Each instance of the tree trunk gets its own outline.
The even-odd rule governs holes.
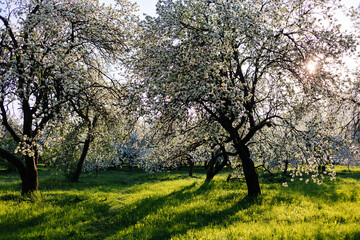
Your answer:
[[[29,194],[33,192],[38,190],[38,175],[37,166],[36,164],[37,160],[35,156],[33,157],[25,156],[26,170],[25,181],[22,182],[22,194]]]
[[[245,145],[236,144],[235,146],[238,152],[240,158],[242,162],[242,165],[248,190],[248,196],[255,197],[260,194],[261,194],[259,182],[257,173],[253,162],[250,157],[250,153],[248,147]]]
[[[83,164],[86,158],[86,156],[88,152],[91,141],[91,139],[90,135],[88,135],[85,141],[84,146],[82,152],[82,153],[77,164],[76,170],[72,177],[71,181],[74,182],[78,182],[80,175],[82,170]]]
[[[322,172],[326,171],[326,166],[324,165],[319,165],[318,167],[318,171],[322,173]],[[350,165],[350,164],[349,163],[349,165]]]
[[[224,146],[222,146],[220,147],[221,151],[214,151],[212,154],[211,160],[209,161],[207,175],[206,180],[212,180],[214,176],[222,170],[226,165],[229,162],[228,155],[226,154]],[[221,163],[220,164],[216,164],[217,161],[219,157],[220,157],[223,156],[223,159]]]
[[[194,164],[194,163],[191,159],[191,158],[188,159],[189,167],[189,177],[192,177],[193,176]]]
[[[208,161],[204,161],[204,165],[203,168],[206,169],[208,168]]]
[[[216,154],[212,153],[211,158],[207,165],[207,173],[206,180],[209,181],[213,179],[214,175],[214,167],[216,159],[214,155]]]
[[[285,165],[283,170],[283,174],[286,175],[287,173],[289,162],[288,160],[285,160],[284,164],[285,162]]]
[[[182,162],[180,161],[178,166],[177,169],[177,170],[181,170],[182,168]]]
[[[25,159],[25,166],[24,164],[19,158],[7,151],[3,149],[0,149],[0,157],[1,157],[9,162],[14,165],[17,169],[19,173],[20,177],[22,181],[22,195],[29,194],[33,192],[38,190],[38,175],[35,157],[30,157],[26,156]]]
[[[133,160],[130,160],[129,163],[129,171],[132,172],[133,170],[134,164]]]

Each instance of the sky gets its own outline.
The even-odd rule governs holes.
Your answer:
[[[157,0],[136,0],[136,1],[140,8],[140,14],[143,15],[144,13],[151,16],[155,16],[156,14],[156,6]]]
[[[155,16],[156,14],[156,4],[158,0],[130,0],[133,2],[137,3],[137,4],[139,7],[139,14],[143,19],[144,14],[152,16]],[[101,4],[101,2],[108,4],[114,3],[114,0],[99,0]]]

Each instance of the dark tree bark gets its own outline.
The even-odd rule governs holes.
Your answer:
[[[248,147],[245,145],[239,144],[235,146],[235,147],[238,152],[240,158],[242,163],[244,173],[248,191],[248,196],[255,197],[260,194],[261,194],[259,182],[258,177],[255,166],[253,162],[250,157],[250,153]]]
[[[212,156],[209,162],[208,161],[207,170],[206,180],[208,181],[212,180],[215,175],[214,174],[214,167],[216,159],[213,157],[213,153]]]
[[[31,152],[33,152],[33,156],[24,156],[24,162],[13,154],[3,149],[0,149],[0,156],[12,164],[16,167],[18,171],[22,181],[22,194],[30,194],[33,192],[38,190],[38,177],[37,164],[39,155],[37,147],[33,145],[32,141],[36,141],[37,132],[32,130],[32,121],[33,123],[32,115],[29,104],[24,100],[22,103],[23,117],[23,136],[26,136],[28,138],[25,142],[26,146],[31,146]],[[4,107],[4,102],[1,102],[0,105],[2,120],[2,124],[12,136],[12,138],[18,143],[22,142],[20,138],[13,129],[8,122],[7,119],[6,111]]]
[[[191,157],[188,158],[189,168],[189,177],[192,177],[193,175],[194,165],[195,165],[191,158]]]
[[[319,165],[318,167],[318,171],[321,172],[327,171],[326,170],[326,166],[324,165]]]
[[[285,165],[283,170],[283,174],[286,175],[287,173],[289,162],[290,161],[286,160],[284,161]]]
[[[0,157],[6,160],[10,163],[14,165],[18,171],[20,175],[21,176],[25,176],[26,172],[25,166],[23,162],[16,156],[12,154],[6,150],[0,148]]]
[[[182,168],[182,162],[180,161],[178,166],[177,169],[177,170],[181,170]]]
[[[85,141],[81,156],[80,157],[78,162],[77,165],[76,169],[72,177],[71,181],[74,182],[78,182],[80,175],[82,170],[83,164],[85,160],[90,146],[91,141],[91,137],[92,136],[88,135]]]
[[[88,109],[84,112],[83,112],[79,109],[75,108],[80,117],[85,120],[85,121],[88,125],[87,136],[85,140],[84,145],[81,156],[80,157],[77,164],[76,169],[71,179],[72,182],[78,182],[80,175],[82,171],[83,165],[87,155],[90,145],[94,138],[92,135],[92,131],[95,129],[99,116],[95,115],[91,122],[88,110]]]
[[[33,192],[38,190],[38,175],[35,157],[30,157],[26,156],[25,159],[25,165],[22,160],[17,157],[9,152],[3,149],[0,149],[0,157],[1,157],[9,162],[14,165],[19,173],[22,183],[22,195],[29,194]]]
[[[36,162],[37,161],[33,158],[35,157],[25,157],[26,165],[26,172],[25,181],[22,182],[22,194],[30,194],[33,192],[38,190],[38,184],[39,186],[38,179],[38,172]]]
[[[228,164],[229,160],[228,156],[223,145],[221,145],[220,148],[220,150],[216,151],[213,152],[212,155],[211,159],[208,164],[208,167],[206,180],[208,181],[212,180],[215,175],[217,174]],[[217,165],[217,161],[219,157],[223,157],[223,160],[219,163]]]

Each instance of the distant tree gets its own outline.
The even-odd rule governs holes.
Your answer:
[[[360,164],[360,86],[360,50],[358,47],[352,56],[345,56],[341,70],[346,73],[347,78],[342,83],[343,87],[340,90],[332,89],[325,94],[329,95],[333,100],[332,104],[336,114],[340,116],[335,120],[338,121],[338,127],[342,128],[341,136],[343,144],[343,148],[350,150],[352,156],[348,163],[355,164]],[[348,24],[352,29],[352,34],[356,46],[359,46],[360,42],[360,5],[347,9],[349,24]]]
[[[136,105],[136,98],[131,97],[132,91],[130,86],[126,86],[126,83],[121,84],[121,87],[116,87],[106,84],[106,82],[101,83],[96,77],[94,82],[89,81],[89,88],[82,89],[73,99],[70,99],[69,104],[73,113],[69,118],[76,118],[77,125],[80,126],[81,132],[84,136],[81,142],[83,146],[81,154],[77,162],[75,171],[72,172],[71,181],[78,182],[85,161],[91,144],[95,141],[100,146],[105,147],[108,152],[115,152],[116,150],[109,150],[108,146],[104,146],[111,144],[114,149],[117,142],[125,140],[125,136],[129,135],[137,120]],[[103,155],[99,147],[96,152],[100,155]],[[101,141],[108,143],[106,144],[101,144]]]
[[[209,141],[191,136],[191,134],[181,134],[180,136],[178,132],[174,132],[173,134],[166,136],[156,136],[159,138],[153,138],[147,142],[147,146],[148,152],[144,160],[140,162],[140,166],[148,172],[155,172],[165,170],[180,168],[185,165],[189,165],[189,176],[192,177],[195,164],[202,164],[210,159],[210,150],[207,146]]]
[[[234,155],[229,151],[225,151],[229,144],[223,144],[224,139],[218,134],[223,129],[215,122],[210,123],[208,117],[197,111],[201,109],[191,109],[187,115],[181,119],[177,119],[176,116],[169,114],[164,115],[163,117],[157,118],[150,114],[146,116],[151,124],[149,125],[150,131],[147,143],[148,153],[141,163],[141,165],[146,171],[151,172],[179,168],[185,165],[189,165],[189,176],[192,176],[195,165],[204,165],[207,170],[207,180],[211,180],[218,173],[227,165],[230,165],[229,155]]]
[[[16,166],[22,180],[22,194],[28,194],[38,189],[38,183],[37,162],[39,157],[38,137],[50,123],[71,109],[71,101],[88,88],[95,88],[99,86],[90,81],[100,75],[104,78],[107,64],[116,61],[129,51],[128,42],[134,32],[133,24],[136,18],[132,13],[135,5],[126,0],[119,0],[114,8],[99,4],[97,0],[27,0],[25,1],[12,1],[0,14],[0,105],[1,123],[19,145],[19,149],[23,156],[24,160],[17,157],[11,152],[1,148],[0,156]],[[15,129],[10,120],[16,115],[21,119],[21,130]],[[12,109],[18,109],[19,113],[13,113]],[[109,84],[113,82],[108,78]]]
[[[61,171],[70,181],[77,182],[82,172],[87,172],[96,171],[100,169],[105,169],[114,165],[119,167],[121,164],[118,158],[117,147],[118,143],[126,141],[128,135],[132,127],[128,118],[124,118],[123,113],[119,116],[105,116],[97,116],[96,122],[83,120],[81,117],[72,117],[60,123],[52,128],[52,135],[48,137],[47,145],[43,154],[43,159],[51,165]]]
[[[147,137],[142,135],[138,133],[136,129],[131,129],[133,130],[130,135],[126,140],[127,141],[118,141],[116,144],[115,148],[117,152],[117,155],[119,164],[117,164],[121,167],[125,165],[129,166],[130,171],[132,171],[134,166],[139,165],[140,162],[145,158]]]
[[[231,166],[231,162],[230,157],[236,155],[236,153],[232,153],[230,152],[226,149],[226,145],[223,143],[218,143],[217,145],[213,145],[212,147],[211,156],[208,162],[207,163],[207,173],[206,180],[212,180],[214,176],[220,172],[225,166]]]
[[[310,90],[317,89],[326,89],[340,84],[338,75],[332,71],[332,66],[340,63],[340,56],[355,47],[351,37],[341,32],[340,27],[332,21],[337,5],[330,1],[307,0],[293,1],[262,1],[218,0],[203,1],[197,0],[160,0],[157,5],[157,17],[147,17],[142,24],[143,32],[139,39],[139,47],[135,60],[135,71],[138,75],[137,82],[146,94],[144,101],[154,116],[160,119],[173,119],[178,122],[188,117],[191,112],[204,114],[210,123],[216,123],[223,129],[217,133],[227,143],[231,143],[241,163],[247,185],[249,196],[255,196],[261,193],[258,177],[249,146],[262,129],[286,123],[285,114],[294,105],[303,101]]]

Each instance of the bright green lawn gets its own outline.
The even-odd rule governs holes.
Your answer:
[[[340,170],[336,183],[328,182],[320,186],[313,184],[306,185],[299,182],[290,182],[288,188],[282,187],[280,183],[273,183],[265,178],[261,180],[262,195],[256,201],[246,198],[246,185],[237,181],[227,183],[225,173],[215,177],[215,182],[204,182],[205,176],[199,168],[192,179],[188,177],[186,171],[149,175],[136,171],[132,173],[124,171],[102,171],[98,177],[90,174],[82,176],[79,184],[68,183],[61,175],[57,176],[53,170],[39,169],[40,191],[31,199],[20,199],[20,181],[18,175],[10,173],[0,173],[0,239],[157,239],[333,239],[360,239],[360,168],[347,172]]]

